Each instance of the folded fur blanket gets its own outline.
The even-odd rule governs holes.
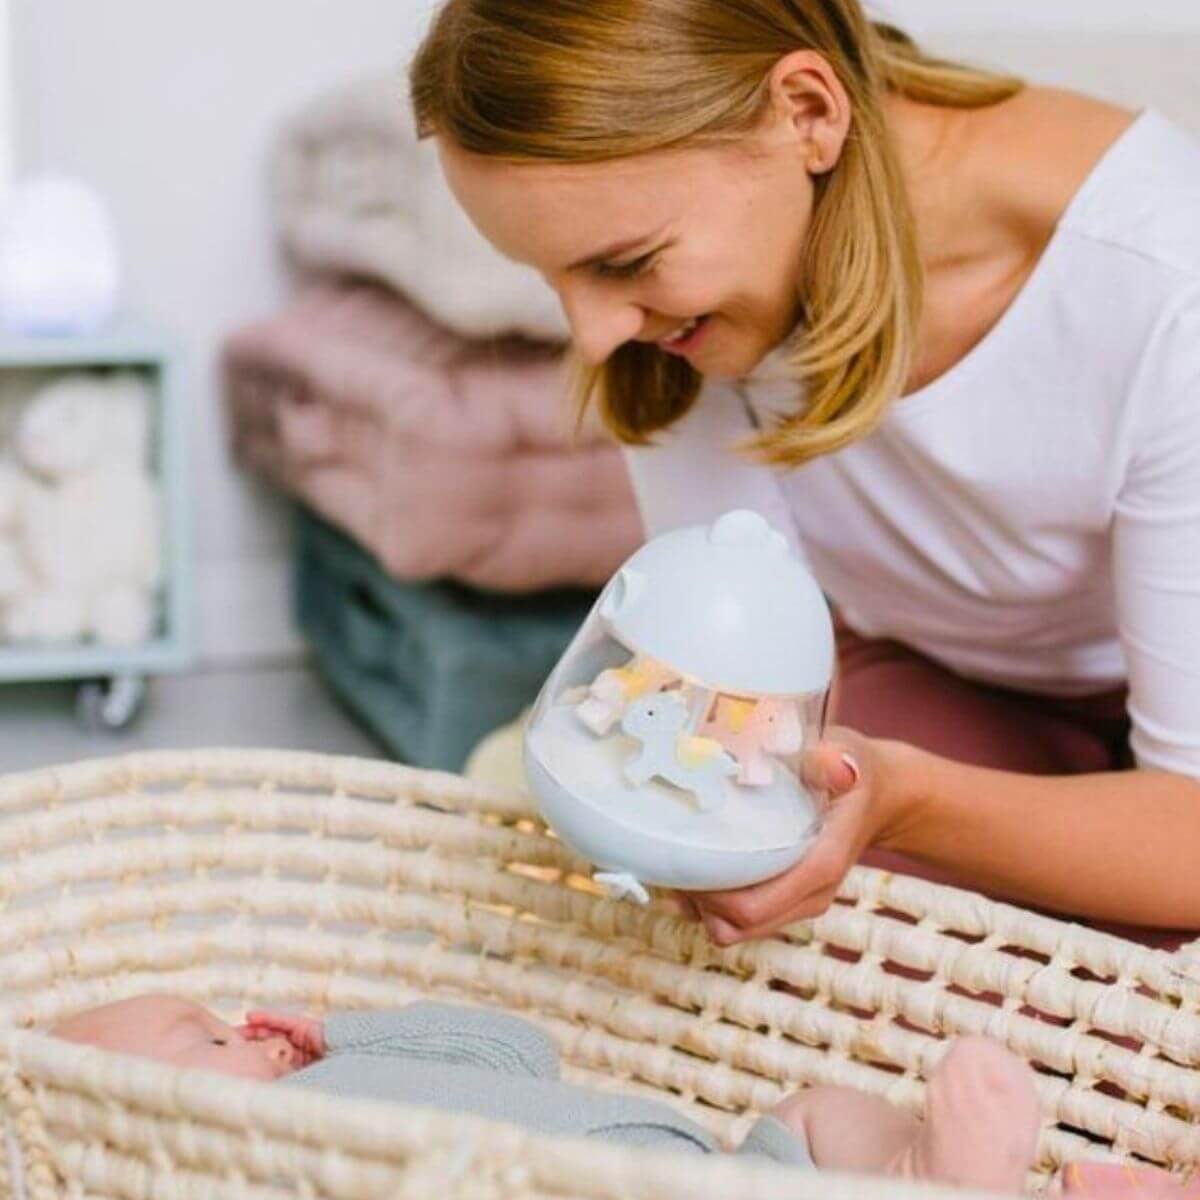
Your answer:
[[[276,219],[286,252],[300,269],[372,279],[398,290],[444,326],[466,337],[520,335],[538,340],[565,341],[567,327],[555,295],[535,271],[506,261],[474,230],[445,183],[433,141],[418,142],[400,70],[343,87],[312,103],[284,127],[274,147],[272,186]]]
[[[402,299],[372,284],[314,284],[279,315],[234,333],[226,344],[224,368],[237,456],[356,538],[398,579],[451,577],[484,589],[526,591],[561,585],[599,585],[640,542],[640,523],[619,451],[593,426],[575,436],[558,352],[523,341],[468,342],[435,325]]]

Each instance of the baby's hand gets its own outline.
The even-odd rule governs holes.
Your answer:
[[[246,1022],[238,1031],[248,1040],[256,1041],[279,1036],[286,1038],[296,1052],[299,1060],[297,1066],[303,1068],[324,1057],[326,1052],[324,1023],[316,1019],[292,1014],[255,1010],[247,1014]]]

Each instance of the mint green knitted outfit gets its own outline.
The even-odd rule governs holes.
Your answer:
[[[480,1116],[552,1135],[593,1137],[629,1145],[707,1154],[720,1149],[708,1132],[662,1103],[574,1086],[560,1081],[558,1053],[548,1036],[527,1021],[496,1011],[422,1002],[397,1010],[347,1013],[329,1018],[325,1026],[327,1053],[322,1060],[287,1077],[285,1085],[310,1087],[348,1097],[368,1097]],[[738,1151],[802,1168],[814,1165],[803,1137],[772,1116],[758,1119]]]

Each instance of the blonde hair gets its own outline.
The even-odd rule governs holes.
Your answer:
[[[754,127],[768,102],[769,73],[780,58],[797,49],[812,49],[827,59],[846,89],[851,103],[852,128],[836,168],[816,178],[817,196],[799,283],[802,332],[788,361],[807,402],[747,445],[762,461],[792,466],[847,445],[874,428],[908,379],[922,306],[923,277],[912,210],[884,115],[884,97],[890,91],[922,103],[965,109],[996,104],[1020,91],[1020,81],[927,56],[899,29],[868,21],[858,0],[446,0],[410,69],[411,95],[420,135],[442,134],[469,152],[516,161],[596,162],[687,145],[727,141]],[[577,367],[580,410],[595,396],[606,425],[623,442],[638,444],[679,419],[694,403],[703,380],[686,361],[645,343],[627,342],[598,368]]]

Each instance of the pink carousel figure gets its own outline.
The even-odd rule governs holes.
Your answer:
[[[729,696],[717,696],[711,717],[702,725],[702,734],[717,742],[736,759],[739,765],[737,780],[742,786],[768,787],[774,776],[774,758],[797,755],[803,747],[803,727],[795,705],[786,700],[766,699],[746,699]]]
[[[635,655],[626,666],[604,669],[589,686],[587,697],[579,702],[576,713],[585,726],[597,735],[606,736],[621,719],[629,703],[649,693],[655,693],[679,679],[678,673],[661,663],[642,655]]]

